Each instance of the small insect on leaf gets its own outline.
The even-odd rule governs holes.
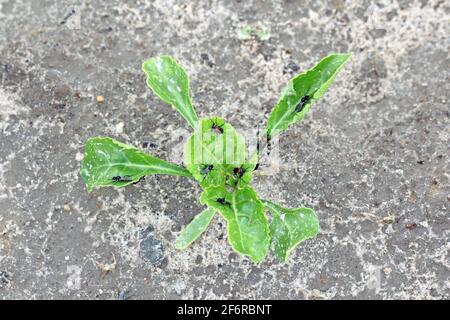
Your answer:
[[[240,168],[234,168],[233,170],[233,174],[237,177],[239,178],[243,176],[245,172],[244,168],[243,170],[242,167],[238,167]]]
[[[222,119],[215,117],[216,118],[211,118],[211,130],[216,134],[223,134],[223,126],[225,125],[225,121],[222,120]]]
[[[303,119],[311,107],[313,101],[319,100],[327,90],[339,72],[352,55],[349,54],[331,54],[323,59],[311,69],[294,77],[288,84],[283,91],[281,97],[272,111],[267,122],[267,135],[269,139],[285,130],[291,125]]]
[[[207,208],[195,216],[192,220],[179,234],[174,244],[177,249],[185,249],[203,234],[217,213],[226,221],[228,241],[235,252],[250,258],[253,263],[260,263],[267,256],[270,247],[280,260],[287,261],[290,254],[298,245],[307,239],[315,237],[319,231],[319,219],[313,210],[305,207],[293,208],[284,208],[273,202],[262,200],[251,186],[254,171],[258,169],[261,155],[270,154],[274,136],[285,130],[291,125],[303,119],[313,104],[323,95],[345,63],[349,60],[351,54],[331,54],[323,59],[311,69],[294,77],[288,84],[270,115],[265,130],[256,134],[256,150],[247,150],[246,139],[229,123],[218,117],[198,119],[190,97],[189,79],[184,69],[170,55],[151,58],[144,62],[142,68],[147,77],[147,84],[154,93],[180,113],[194,130],[187,139],[184,148],[184,159],[185,167],[159,159],[143,152],[134,147],[106,137],[94,137],[86,141],[80,174],[90,192],[96,187],[122,187],[142,181],[146,175],[163,174],[194,178],[203,190],[199,200]],[[240,30],[240,38],[251,44],[269,39],[269,29],[260,25],[251,25]],[[111,263],[97,263],[103,277],[115,269],[115,260]],[[127,300],[126,289],[118,292],[118,300]],[[410,230],[418,226],[415,222],[404,226]],[[290,70],[298,71],[298,65],[289,65]],[[202,60],[209,60],[208,55],[202,54]],[[104,98],[98,95],[97,102],[103,102]],[[142,147],[147,148],[149,144],[145,142]],[[265,214],[270,212],[270,219]]]
[[[222,205],[230,205],[232,204],[224,199],[226,198],[218,198],[216,201]]]
[[[300,101],[295,108],[295,112],[298,113],[302,111],[307,103],[309,102],[310,98],[310,96],[306,95],[303,97],[302,97]]]
[[[95,137],[87,140],[85,146],[85,152],[80,173],[89,191],[96,187],[103,187],[107,186],[122,187],[132,183],[137,182],[146,175],[155,174],[166,174],[191,177],[189,171],[173,163],[167,162],[144,153],[132,146],[124,144],[111,138]]]
[[[113,178],[112,176],[112,181],[117,182],[126,182],[133,181],[133,179],[128,176],[114,176]]]
[[[244,162],[246,157],[246,149],[244,137],[236,132],[236,131],[229,123],[225,123],[222,119],[216,117],[209,119],[202,119],[198,122],[200,124],[186,142],[184,150],[185,162],[187,168],[199,182],[204,178],[199,172],[204,168],[198,164],[210,164],[214,165],[214,171],[218,172],[228,165],[236,165]]]
[[[246,170],[242,167],[237,167],[233,169],[233,179],[234,179],[236,183],[240,182],[240,181],[244,176],[247,170]],[[250,182],[252,174],[250,171],[249,181],[246,182]]]
[[[215,165],[209,164],[207,165],[205,165],[201,168],[200,173],[203,177],[202,182],[204,182],[206,178],[210,176],[209,173],[213,170],[214,166]]]
[[[211,164],[207,165],[205,165],[200,171],[201,174],[204,175],[206,175],[215,167]]]
[[[221,125],[220,125],[216,122],[214,120],[211,128],[214,133],[219,134],[223,134],[223,127],[222,129],[223,124]]]

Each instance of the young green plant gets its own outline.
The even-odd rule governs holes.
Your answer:
[[[287,261],[290,254],[302,241],[316,236],[319,230],[318,217],[312,209],[304,207],[292,208],[285,208],[271,201],[261,199],[251,186],[252,176],[259,160],[259,154],[248,155],[245,140],[232,125],[217,117],[199,119],[190,98],[189,79],[184,69],[171,56],[158,56],[144,62],[142,68],[147,77],[147,84],[157,96],[177,110],[193,129],[184,149],[184,167],[154,157],[143,152],[132,146],[124,144],[108,137],[94,137],[87,140],[85,146],[85,153],[80,173],[89,191],[96,187],[123,187],[137,182],[146,175],[157,174],[176,175],[194,179],[198,182],[203,191],[200,198],[200,203],[206,206],[205,210],[196,216],[180,233],[175,243],[176,248],[185,249],[195,241],[207,228],[217,213],[227,222],[229,243],[235,251],[250,258],[255,263],[261,262],[266,256],[270,248],[280,260]],[[314,102],[324,94],[342,67],[350,59],[350,54],[331,54],[323,59],[311,69],[294,77],[283,91],[281,97],[270,114],[264,133],[268,141],[295,123],[304,118]]]

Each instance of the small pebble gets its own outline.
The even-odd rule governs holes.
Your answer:
[[[386,224],[392,224],[394,222],[394,218],[391,216],[386,216],[388,217],[384,217],[382,220],[383,223]]]
[[[80,161],[83,160],[84,156],[81,152],[77,152],[76,156],[75,157],[76,161]]]
[[[124,291],[120,291],[118,294],[118,300],[126,300],[126,295],[125,297],[126,292]]]
[[[177,280],[173,287],[177,295],[180,296],[182,295],[186,288],[186,287],[185,283],[181,280]]]
[[[291,61],[287,64],[287,66],[288,68],[295,72],[297,72],[301,69],[300,68],[295,62]]]
[[[407,230],[412,230],[416,228],[417,226],[417,224],[415,223],[407,223],[405,226],[405,228],[409,229]]]
[[[121,122],[116,125],[116,129],[117,133],[121,133],[123,132],[124,124],[125,123]]]
[[[96,97],[96,101],[99,103],[103,103],[105,99],[104,98],[104,97],[100,95]]]

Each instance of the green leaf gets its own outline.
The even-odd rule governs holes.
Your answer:
[[[245,141],[243,137],[237,133],[235,129],[230,124],[226,123],[220,118],[215,117],[210,119],[202,119],[197,127],[186,143],[184,152],[185,160],[185,164],[187,168],[203,188],[212,185],[225,185],[226,181],[233,175],[233,169],[241,166],[245,163],[246,153]]]
[[[254,27],[250,25],[246,25],[246,26],[240,29],[239,28],[238,34],[238,38],[241,40],[247,40],[251,39],[252,35],[254,32]]]
[[[281,260],[286,262],[292,250],[303,241],[309,238],[315,237],[319,231],[319,221],[316,214],[312,209],[303,207],[292,209],[284,208],[270,201],[262,200],[264,205],[273,215],[270,225],[270,232],[272,240],[272,248],[276,256]]]
[[[304,73],[298,75],[290,81],[284,90],[280,99],[270,114],[266,128],[268,137],[272,137],[277,134],[287,129],[289,125],[293,124],[304,118],[304,117],[311,107],[311,103],[318,100],[323,95],[335,78],[337,74],[343,66],[350,58],[351,54],[331,54],[320,61],[316,66]]]
[[[215,210],[211,208],[208,208],[196,216],[194,218],[182,231],[177,239],[174,246],[178,249],[185,249],[197,239],[206,229],[210,223],[215,214]]]
[[[268,40],[270,37],[270,32],[268,28],[264,26],[260,26],[258,30],[257,28],[256,35],[259,39],[259,40],[264,41]]]
[[[165,102],[173,106],[188,122],[194,129],[198,120],[197,115],[193,107],[190,99],[189,86],[189,79],[184,69],[170,56],[161,56],[148,59],[142,64],[142,69],[147,76],[147,84],[153,91],[153,92]]]
[[[238,39],[243,40],[248,40],[252,38],[253,37],[255,37],[261,41],[265,41],[269,39],[270,37],[270,30],[266,26],[260,25],[246,25],[246,26],[238,30]]]
[[[191,177],[189,171],[175,164],[164,161],[146,154],[131,146],[122,143],[107,137],[97,137],[88,139],[85,145],[85,153],[80,173],[90,193],[94,187],[109,186],[122,187],[139,181],[143,176],[151,174],[166,174]]]
[[[231,192],[225,187],[216,186],[207,188],[201,195],[201,202],[219,211],[228,223],[228,241],[236,252],[249,256],[255,263],[262,261],[266,255],[270,244],[269,228],[267,219],[264,213],[264,206],[253,189],[248,186],[235,189]]]

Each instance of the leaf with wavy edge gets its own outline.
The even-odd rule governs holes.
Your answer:
[[[264,213],[264,207],[257,195],[251,187],[247,186],[235,189],[231,193],[224,187],[217,186],[208,188],[201,194],[201,202],[219,211],[228,223],[228,240],[234,250],[241,254],[249,256],[251,260],[257,263],[263,260],[267,253],[270,243],[269,228],[267,219]]]
[[[272,245],[275,255],[281,260],[286,262],[292,250],[303,241],[316,236],[319,230],[319,221],[317,216],[312,209],[303,207],[291,209],[281,207],[281,206],[270,201],[261,200],[264,205],[273,215],[270,225],[270,230]]]
[[[151,58],[143,62],[142,69],[147,76],[147,84],[157,96],[161,98],[165,102],[173,106],[188,122],[193,128],[195,128],[198,118],[190,98],[189,79],[184,69],[177,63],[173,57],[167,56],[161,56],[157,57]]]
[[[133,147],[107,137],[95,137],[87,140],[85,144],[85,153],[80,173],[87,187],[89,192],[95,187],[111,186],[120,187],[128,185],[139,181],[143,176],[151,174],[165,174],[191,177],[189,171],[175,164],[167,162],[144,153]]]
[[[216,117],[208,119],[201,119],[197,128],[187,141],[184,149],[185,163],[187,168],[202,187],[207,187],[213,185],[225,185],[233,173],[233,169],[240,166],[245,163],[246,151],[245,140],[230,124],[226,123],[220,118]]]
[[[318,100],[323,95],[335,78],[337,74],[352,55],[348,54],[331,54],[323,59],[315,66],[309,70],[294,77],[283,91],[280,99],[270,114],[267,124],[266,131],[269,138],[287,129],[289,125],[293,124],[304,118],[304,117],[311,107],[311,103]]]

